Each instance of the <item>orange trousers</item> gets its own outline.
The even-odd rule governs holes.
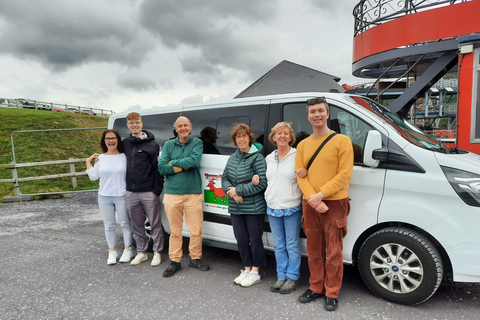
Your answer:
[[[311,290],[317,293],[321,293],[330,298],[337,298],[342,284],[343,276],[343,240],[347,232],[347,219],[350,209],[350,203],[348,198],[337,200],[323,200],[329,209],[326,213],[319,213],[308,204],[306,200],[302,201],[303,210],[302,225],[307,238],[307,246],[308,262],[310,273],[310,277],[309,282]]]
[[[189,252],[191,259],[198,259],[202,258],[202,233],[203,211],[203,194],[187,194],[183,195],[169,194],[165,194],[163,201],[165,208],[165,212],[170,224],[171,231],[169,243],[169,259],[176,262],[181,262],[183,254],[182,248],[183,244],[182,229],[184,215],[187,227],[190,233]]]

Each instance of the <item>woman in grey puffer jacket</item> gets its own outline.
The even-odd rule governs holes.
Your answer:
[[[264,198],[264,191],[267,185],[266,176],[266,166],[264,158],[261,152],[263,148],[260,144],[254,142],[254,136],[249,126],[243,123],[235,126],[231,133],[233,144],[239,148],[230,157],[223,172],[222,181],[222,188],[228,194],[229,208],[233,228],[242,262],[246,268],[235,278],[234,282],[244,287],[249,287],[261,281],[258,268],[266,265],[265,252],[262,239],[264,218],[266,213],[266,204]],[[251,180],[256,174],[260,182],[255,186]]]

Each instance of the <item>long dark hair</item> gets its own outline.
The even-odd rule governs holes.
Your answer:
[[[102,150],[105,154],[108,150],[108,149],[105,142],[105,138],[107,133],[114,133],[117,139],[117,149],[120,153],[124,153],[123,145],[121,139],[121,138],[117,130],[113,129],[106,129],[102,134],[100,145],[102,149]]]

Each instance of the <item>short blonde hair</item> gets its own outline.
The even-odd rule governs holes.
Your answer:
[[[135,112],[130,112],[127,116],[127,121],[136,120],[140,120],[141,122],[141,117],[139,113]]]
[[[296,138],[293,130],[290,124],[286,122],[278,122],[271,130],[271,132],[268,137],[269,141],[274,145],[276,145],[276,143],[273,139],[273,138],[276,133],[277,132],[282,130],[279,129],[287,128],[289,132],[290,138],[291,136],[291,140],[289,143],[290,146],[293,145],[296,140]]]
[[[234,145],[237,146],[236,141],[236,136],[241,133],[244,133],[248,135],[249,137],[249,146],[251,146],[253,144],[254,140],[254,135],[250,127],[247,125],[243,123],[242,123],[235,125],[231,132],[231,137]]]

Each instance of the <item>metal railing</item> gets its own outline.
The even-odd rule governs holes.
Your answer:
[[[33,109],[50,111],[61,112],[67,112],[71,113],[91,115],[102,116],[108,117],[114,113],[112,110],[107,110],[99,108],[89,108],[78,106],[50,102],[46,102],[34,100],[26,99],[18,99],[0,98],[0,107],[20,108],[25,109]]]
[[[361,0],[354,8],[353,12],[354,20],[354,37],[374,26],[390,21],[402,16],[427,10],[437,7],[445,6],[463,2],[473,1],[475,0]]]

